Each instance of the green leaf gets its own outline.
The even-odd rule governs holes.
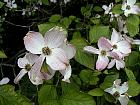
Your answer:
[[[127,76],[129,79],[130,80],[135,80],[136,79],[132,71],[133,70],[130,70],[126,68],[125,67],[125,71],[127,75]]]
[[[0,1],[0,8],[2,8],[4,4],[4,3]]]
[[[95,89],[89,91],[88,94],[92,96],[103,96],[104,95],[104,91],[103,90],[99,88],[95,88]]]
[[[96,6],[92,9],[97,12],[102,12],[103,10],[101,7],[97,6]]]
[[[109,102],[115,102],[117,100],[109,93],[104,93],[104,95],[105,99]]]
[[[0,58],[7,58],[7,57],[3,51],[0,51]]]
[[[112,10],[112,13],[117,14],[122,14],[123,12],[121,8],[122,6],[122,4],[118,4],[117,6],[116,4]]]
[[[113,75],[108,74],[105,78],[104,81],[100,86],[100,88],[104,90],[110,87],[112,87],[114,81],[119,78],[119,74],[117,73],[115,74],[111,74]]]
[[[92,85],[96,85],[99,80],[98,75],[95,75],[93,71],[91,70],[82,70],[79,75],[81,79],[84,83]]]
[[[72,21],[72,20],[67,17],[64,17],[61,21],[62,24],[67,28],[68,28]]]
[[[81,11],[82,15],[86,17],[90,17],[91,15],[91,13],[92,7],[88,5],[85,7],[81,7]]]
[[[129,88],[127,93],[131,96],[133,97],[138,95],[140,92],[140,84],[135,80],[129,80],[128,83]]]
[[[76,51],[75,60],[81,64],[91,69],[95,68],[94,67],[95,62],[92,55],[88,53],[86,53],[83,49],[84,47],[88,45],[88,44],[85,39],[81,38],[77,38],[79,39],[72,39],[71,42],[76,48]]]
[[[134,101],[130,100],[129,101],[128,105],[137,105]]]
[[[81,34],[80,31],[77,31],[73,33],[73,35],[72,39],[74,39],[81,38]]]
[[[127,56],[125,61],[126,63],[126,67],[137,66],[135,65],[140,64],[139,60],[140,62],[140,56],[139,52],[133,51],[132,51],[130,55],[128,57]]]
[[[139,16],[135,15],[130,15],[127,19],[126,21],[126,25],[129,33],[131,37],[137,36],[135,35],[138,34],[139,30]]]
[[[44,85],[44,87],[43,85],[39,91],[38,95],[38,99],[39,105],[60,105],[58,101],[58,97],[56,89],[56,87],[51,85]]]
[[[44,34],[50,29],[56,25],[57,24],[51,23],[45,23],[38,25],[39,31],[42,35],[46,35]]]
[[[52,15],[49,20],[49,22],[58,22],[61,18],[61,16],[57,14],[53,15]]]
[[[115,0],[116,4],[117,3],[123,0]]]
[[[44,5],[49,5],[49,1],[47,0],[41,0]]]
[[[14,90],[14,87],[11,85],[3,85],[1,86],[0,87],[0,105],[31,105],[30,101],[24,96],[21,95],[16,93]]]
[[[96,105],[96,104],[93,98],[89,95],[79,91],[77,89],[73,88],[73,85],[67,83],[67,84],[62,85],[63,96],[61,98],[61,102],[62,104],[60,105]]]
[[[97,42],[100,37],[104,37],[109,38],[109,32],[110,34],[109,26],[94,26],[90,28],[89,35],[90,43],[92,43]]]

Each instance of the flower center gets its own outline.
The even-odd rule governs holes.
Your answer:
[[[117,98],[120,97],[120,93],[116,91],[113,95],[113,96]]]
[[[106,55],[106,51],[104,50],[102,50],[101,53],[102,56],[105,56]]]
[[[130,10],[131,8],[128,4],[126,7],[127,10]]]
[[[50,55],[51,53],[51,49],[50,51],[49,47],[44,47],[43,49],[42,47],[42,51],[44,55]]]
[[[31,65],[30,64],[26,64],[25,67],[26,70],[29,71],[31,70]]]
[[[117,49],[117,45],[113,45],[113,49]]]

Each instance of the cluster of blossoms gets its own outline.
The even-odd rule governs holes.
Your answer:
[[[63,1],[65,4],[71,1],[69,0],[63,0]],[[56,3],[58,1],[56,0],[50,0],[51,2]]]
[[[3,1],[7,3],[6,6],[11,9],[13,8],[17,8],[17,3],[16,5],[15,0],[5,0]]]
[[[34,32],[32,31],[28,32],[26,36],[24,38],[24,42],[26,50],[29,51],[23,58],[19,58],[18,61],[18,66],[22,69],[15,79],[14,82],[17,83],[27,72],[31,82],[36,85],[42,84],[44,79],[49,80],[47,79],[51,79],[54,75],[56,71],[58,71],[65,77],[61,80],[68,82],[70,82],[69,77],[70,79],[71,73],[71,66],[69,62],[69,60],[73,58],[76,52],[76,50],[73,45],[69,44],[67,41],[67,34],[61,27],[55,26],[57,27],[54,27],[47,32],[46,32],[44,37],[38,32]],[[42,66],[45,63],[46,66],[47,64],[47,70],[45,73]]]
[[[129,97],[131,97],[130,94],[129,96],[127,92],[129,87],[128,88],[128,83],[126,82],[125,81],[122,85],[121,83],[121,79],[118,79],[114,81],[113,86],[104,90],[104,91],[109,93],[114,96],[115,99],[116,97],[117,101],[118,99],[121,104],[122,105],[127,105],[129,101]]]
[[[122,4],[122,5],[121,9],[126,17],[128,17],[129,14],[139,14],[140,12],[140,8],[136,5],[134,4],[136,4],[136,0],[124,0]],[[114,18],[119,16],[119,14],[114,14],[112,11],[113,7],[114,9],[114,5],[115,4],[111,3],[108,5],[110,6],[104,5],[102,7],[105,11],[104,15],[105,14],[109,14],[110,16],[110,22],[112,22]]]

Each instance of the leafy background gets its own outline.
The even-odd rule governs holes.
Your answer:
[[[23,2],[16,0],[17,5],[18,5],[17,9],[9,9],[3,1],[0,1],[0,56],[1,60],[0,67],[1,71],[0,76],[3,77],[9,77],[11,82],[7,85],[0,86],[0,105],[30,105],[34,103],[36,105],[111,105],[120,104],[109,94],[104,92],[104,89],[111,87],[114,80],[121,78],[123,82],[128,80],[129,86],[128,93],[134,97],[130,98],[129,105],[139,105],[140,103],[139,98],[140,100],[139,92],[140,94],[140,70],[139,72],[140,64],[140,53],[137,46],[133,46],[133,52],[125,60],[126,64],[126,68],[118,71],[114,68],[100,72],[94,69],[95,63],[98,56],[89,54],[83,51],[83,47],[89,45],[96,46],[98,39],[103,36],[110,39],[112,26],[118,30],[117,21],[115,18],[113,22],[109,22],[110,17],[108,15],[104,15],[104,11],[101,7],[105,4],[108,5],[112,2],[116,4],[112,11],[115,13],[121,14],[120,7],[122,0],[74,0],[66,4],[65,4],[60,0],[56,3],[52,3],[47,0],[41,0],[43,4],[39,5],[39,0],[23,0]],[[27,75],[22,79],[18,85],[14,85],[13,81],[15,77],[19,72],[20,70],[17,66],[17,59],[25,54],[25,51],[23,42],[23,38],[29,30],[38,31],[43,34],[52,27],[57,25],[61,26],[68,31],[68,40],[75,46],[77,51],[75,57],[71,61],[73,71],[70,84],[61,82],[62,77],[57,72],[53,79],[45,81],[43,85],[35,86],[31,84],[29,80]],[[139,27],[139,23],[140,23],[138,15],[131,15],[126,19],[126,23],[130,36],[136,38],[140,38]],[[24,8],[28,9],[25,15],[22,15],[22,9],[26,9]],[[96,18],[98,13],[102,18]],[[39,8],[34,11],[34,7],[38,7]]]

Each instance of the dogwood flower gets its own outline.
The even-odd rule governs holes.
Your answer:
[[[16,5],[15,0],[5,0],[3,1],[7,3],[6,6],[12,9],[13,8],[17,8],[17,3]]]
[[[67,68],[68,63],[68,59],[66,54],[64,50],[61,48],[60,47],[63,43],[64,39],[66,38],[66,34],[62,28],[57,26],[55,27],[54,27],[47,32],[46,33],[44,37],[39,33],[37,32],[31,32],[33,31],[28,32],[26,36],[24,38],[24,42],[26,50],[27,50],[33,54],[39,54],[40,56],[39,55],[39,60],[36,61],[34,65],[36,65],[36,67],[40,68],[42,68],[37,66],[41,66],[43,65],[38,65],[38,63],[39,63],[43,64],[44,60],[45,60],[48,65],[49,65],[51,69],[56,70],[62,70]]]
[[[7,83],[11,80],[9,78],[5,77],[0,81],[0,85],[8,84]]]
[[[114,17],[118,17],[120,15],[116,14],[113,14],[111,10],[112,10],[113,6],[114,6],[113,3],[110,3],[109,6],[103,5],[102,7],[105,11],[104,15],[105,14],[109,14],[110,16],[110,22],[112,22],[114,18]]]
[[[98,41],[98,45],[99,49],[97,49],[91,46],[85,46],[84,49],[86,51],[93,54],[98,54],[98,59],[96,63],[96,69],[98,70],[102,70],[106,68],[109,62],[109,60],[108,56],[115,58],[119,57],[118,56],[116,53],[112,52],[111,51],[112,46],[109,41],[109,40],[103,37],[101,37]]]
[[[127,41],[123,40],[122,39],[121,34],[120,36],[120,32],[119,34],[113,27],[113,31],[111,37],[111,39],[112,49],[113,47],[112,51],[117,53],[119,56],[119,58],[124,58],[122,57],[129,55],[127,54],[131,53],[131,46]]]
[[[38,67],[34,66],[34,64],[37,60],[38,62],[41,61],[37,58],[40,58],[36,55],[29,53],[27,53],[23,58],[19,58],[18,61],[18,66],[22,69],[19,74],[18,74],[14,80],[14,82],[16,85],[27,72],[29,77],[29,78],[32,83],[36,85],[42,84],[43,83],[42,79],[44,79],[43,75],[41,73],[38,69]],[[38,65],[43,65],[40,63],[38,63]]]
[[[76,52],[76,51],[75,47],[71,44],[70,45],[67,41],[67,39],[65,39],[64,42],[61,47],[66,53],[67,56],[69,60],[73,58]],[[70,82],[69,78],[71,77],[71,73],[72,71],[70,63],[69,63],[66,69],[60,70],[58,71],[65,77],[61,80],[63,81],[68,82]],[[49,74],[45,74],[46,79],[49,79],[53,77],[55,73],[55,71],[53,69],[49,68],[48,69],[50,73]]]
[[[128,88],[128,83],[126,82],[125,81],[122,85],[121,83],[121,79],[118,79],[114,81],[113,86],[104,90],[104,91],[109,93],[115,97],[117,99],[118,99],[121,105],[127,105],[129,100],[129,97],[132,97],[127,94]]]
[[[65,4],[68,2],[70,2],[70,0],[63,0]],[[56,3],[58,1],[56,0],[50,0],[51,2]]]
[[[124,14],[127,18],[129,14],[139,14],[140,13],[140,9],[136,4],[135,6],[136,0],[124,0],[122,6],[122,8],[121,8],[124,12]]]

